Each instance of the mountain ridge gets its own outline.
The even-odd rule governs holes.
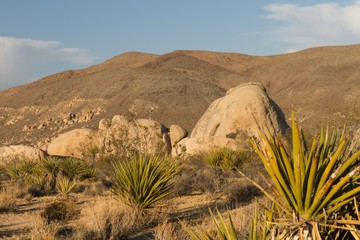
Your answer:
[[[80,127],[96,128],[100,118],[110,118],[114,115],[121,114],[137,118],[151,118],[167,125],[177,124],[191,130],[213,100],[223,96],[228,89],[247,82],[259,82],[265,86],[269,94],[289,118],[292,109],[294,109],[303,126],[311,132],[321,124],[338,125],[347,124],[352,132],[359,128],[360,116],[360,45],[310,48],[299,52],[268,56],[254,56],[237,53],[224,53],[194,50],[179,50],[160,55],[136,52],[124,53],[85,69],[70,70],[48,76],[29,84],[0,91],[0,133],[2,137],[0,144],[28,143],[35,144],[42,139],[48,139],[64,131]],[[90,120],[65,124],[68,114],[80,115],[85,113],[93,115]]]

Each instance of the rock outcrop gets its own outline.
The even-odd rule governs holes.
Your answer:
[[[171,151],[171,146],[170,139],[168,136],[168,129],[161,123],[148,119],[139,119],[131,120],[121,115],[115,115],[112,120],[102,119],[99,123],[99,130],[98,134],[100,141],[100,150],[106,153],[117,154],[123,154],[123,153],[135,150],[144,153],[153,153],[161,151],[168,153]]]
[[[22,145],[13,145],[9,146],[6,146],[0,147],[0,163],[2,164],[6,164],[12,161],[13,160],[32,160],[36,161],[40,160],[45,157],[45,153],[39,149],[33,147]]]
[[[274,101],[269,98],[264,87],[260,84],[256,83],[248,83],[228,90],[225,96],[216,100],[212,103],[196,125],[191,134],[190,139],[186,138],[180,141],[179,145],[186,148],[186,154],[195,154],[196,152],[209,150],[215,147],[223,147],[236,148],[248,146],[248,136],[252,136],[259,138],[260,133],[266,126],[272,133],[283,134],[288,127],[284,115],[281,110]]]
[[[68,157],[73,157],[80,158],[84,156],[88,152],[91,147],[95,147],[99,146],[99,141],[95,134],[96,132],[90,129],[81,128],[83,129],[75,129],[65,133],[61,134],[56,138],[51,141],[47,148],[47,153],[50,155],[54,155]]]
[[[188,133],[185,129],[177,125],[172,125],[170,126],[170,130],[169,134],[170,136],[171,146],[173,146],[177,143],[184,138],[187,137]]]

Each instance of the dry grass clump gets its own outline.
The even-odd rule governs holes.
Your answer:
[[[235,204],[236,207],[242,206],[251,203],[252,200],[257,197],[262,195],[262,192],[250,182],[243,178],[236,178],[238,179],[233,179],[227,182],[229,183],[222,189],[223,193],[227,200],[229,205],[231,205]]]
[[[140,224],[139,213],[133,209],[110,197],[99,198],[88,206],[84,207],[81,211],[80,218],[77,223],[77,239],[121,239],[140,228]]]
[[[184,160],[181,166],[180,173],[173,178],[174,196],[179,196],[199,194],[208,194],[213,197],[224,197],[233,203],[247,203],[256,196],[260,195],[260,191],[250,183],[240,176],[240,174],[236,171],[225,171],[217,167],[212,167],[205,163],[201,154]],[[259,179],[259,175],[265,172],[261,162],[256,157],[251,159],[246,159],[240,166],[241,171],[248,173],[252,176],[257,175],[256,179]]]
[[[181,226],[178,222],[171,222],[167,220],[160,224],[155,227],[153,235],[155,240],[171,240],[169,239],[185,240],[189,239],[189,235],[188,234]]]
[[[32,220],[34,223],[28,234],[26,239],[37,240],[55,240],[56,233],[60,227],[59,223],[53,223],[49,224],[45,221],[43,217],[39,215],[34,215],[36,216],[32,216]]]
[[[213,168],[208,166],[202,161],[201,156],[195,156],[190,159],[185,159],[182,164],[179,173],[172,179],[173,187],[173,191],[174,195],[179,196],[198,194],[211,194],[213,195],[220,192],[226,182],[225,179],[228,174],[224,172],[217,168]]]
[[[4,188],[1,188],[1,185],[0,188],[0,213],[7,212],[11,212],[15,210],[17,206],[16,204],[17,200],[16,195],[17,194],[16,191],[9,191]]]

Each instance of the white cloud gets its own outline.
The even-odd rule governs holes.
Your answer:
[[[7,87],[26,83],[39,77],[49,74],[49,69],[56,71],[56,66],[79,67],[85,66],[95,62],[97,58],[87,53],[85,50],[77,48],[62,48],[62,43],[58,41],[48,41],[16,38],[12,37],[0,36],[0,89]]]
[[[334,2],[325,3],[308,6],[301,6],[293,4],[282,4],[278,3],[265,6],[264,8],[268,13],[265,18],[279,21],[284,24],[270,34],[275,35],[274,40],[289,44],[289,48],[297,50],[315,46],[352,44],[355,43],[360,43],[360,2],[359,0],[345,6]]]

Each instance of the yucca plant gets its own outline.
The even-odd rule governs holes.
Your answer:
[[[268,133],[263,135],[260,143],[255,139],[251,139],[252,144],[262,161],[274,187],[275,194],[270,194],[258,185],[257,185],[287,216],[295,222],[300,236],[302,235],[302,230],[310,230],[313,239],[320,239],[319,226],[327,220],[327,224],[332,220],[334,227],[339,217],[343,214],[337,211],[343,206],[352,201],[354,196],[359,196],[360,192],[360,187],[356,183],[360,178],[358,174],[360,167],[359,163],[360,159],[360,149],[354,152],[348,151],[347,144],[343,134],[339,135],[335,131],[331,134],[322,128],[318,141],[314,138],[309,149],[307,149],[297,122],[292,113],[292,151],[287,151],[279,138]]]
[[[92,166],[90,166],[87,162],[74,158],[70,157],[60,161],[60,165],[59,165],[61,173],[65,176],[72,180],[76,178],[80,178],[84,175],[82,174],[88,174],[89,168],[92,168]]]
[[[25,177],[34,174],[38,169],[38,164],[35,162],[28,160],[24,160],[26,161],[18,162],[17,162],[5,167],[5,172],[14,180],[24,180]]]
[[[57,177],[60,171],[60,159],[56,157],[49,157],[42,160],[42,161],[41,165],[48,177],[48,179],[51,190],[55,190]]]
[[[119,197],[123,202],[138,209],[144,209],[148,208],[171,193],[172,184],[169,183],[170,179],[178,172],[178,164],[173,160],[161,157],[144,155],[140,154],[128,158],[124,161],[113,162],[112,165],[114,170],[114,174],[112,178],[113,188],[113,193]]]
[[[67,197],[74,188],[76,186],[76,182],[75,181],[68,178],[68,177],[63,176],[59,175],[57,181],[57,188],[61,194],[63,196]]]
[[[197,240],[213,240],[217,239],[222,240],[237,240],[238,238],[236,232],[230,213],[228,215],[228,223],[227,225],[224,219],[218,210],[217,211],[218,219],[216,219],[216,218],[211,210],[209,210],[212,220],[216,228],[217,236],[213,236],[208,232],[201,230],[200,229],[200,233],[197,233],[183,224],[182,225],[186,232],[190,235],[192,239]]]
[[[24,174],[21,169],[19,164],[15,163],[14,164],[6,166],[5,169],[6,174],[13,180],[17,181],[23,178]]]

